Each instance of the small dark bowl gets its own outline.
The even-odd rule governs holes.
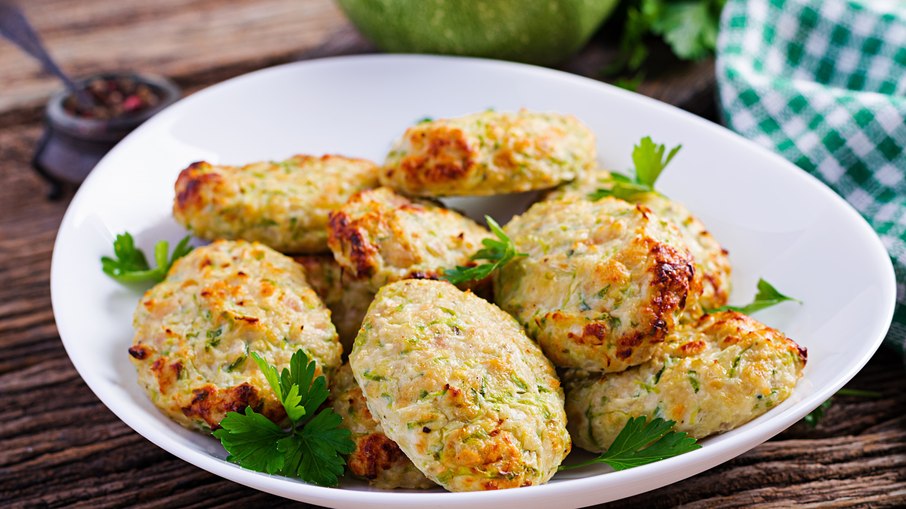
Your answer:
[[[179,99],[181,92],[176,84],[166,78],[126,73],[104,73],[87,77],[76,81],[77,87],[84,87],[95,79],[128,78],[146,85],[154,91],[159,99],[158,103],[141,111],[109,119],[86,118],[74,115],[64,108],[64,101],[71,95],[68,90],[59,91],[49,99],[45,115],[45,131],[38,145],[32,162],[34,167],[51,185],[50,197],[59,196],[63,184],[80,184],[104,155],[117,143],[146,120]]]

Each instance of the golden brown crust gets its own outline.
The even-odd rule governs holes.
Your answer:
[[[133,323],[136,334],[128,353],[137,370],[139,382],[148,393],[151,400],[162,412],[186,427],[205,430],[215,429],[228,411],[242,411],[247,405],[278,422],[286,417],[264,376],[250,358],[251,352],[257,353],[279,369],[288,366],[291,355],[301,348],[317,363],[317,372],[327,374],[339,366],[342,352],[327,310],[306,282],[303,270],[290,259],[261,244],[238,241],[220,241],[198,248],[175,262],[165,280],[147,291],[136,307]]]
[[[343,419],[341,425],[350,431],[357,448],[347,458],[348,471],[356,476],[367,479],[371,485],[387,489],[400,488],[428,488],[437,486],[422,474],[394,442],[385,435],[380,425],[373,417],[368,408],[363,394],[353,376],[349,364],[345,364],[336,373],[331,389],[331,404],[335,412]]]
[[[650,361],[622,372],[602,374],[571,370],[564,375],[564,384],[567,389],[566,406],[569,428],[576,445],[594,452],[606,450],[631,416],[653,416],[675,421],[677,430],[699,438],[733,429],[762,414],[785,400],[792,392],[806,363],[806,350],[778,331],[740,313],[728,311],[702,316],[691,325],[683,325],[671,332]]]
[[[424,151],[405,158],[400,162],[399,170],[406,174],[406,179],[412,182],[421,182],[425,184],[434,184],[458,179],[463,177],[475,164],[467,139],[462,129],[440,126],[430,132],[430,137],[428,131],[418,131],[413,136],[413,143],[425,143]],[[395,170],[391,169],[388,176],[392,176]]]
[[[372,290],[376,291],[383,285],[403,279],[440,279],[446,269],[470,263],[470,256],[480,248],[482,239],[489,237],[489,232],[470,219],[431,201],[407,198],[384,187],[357,193],[345,205],[330,213],[328,243],[337,262],[355,278],[367,278]]]
[[[442,119],[420,123],[408,129],[389,154],[381,176],[381,183],[409,194],[421,196],[476,195],[500,194],[548,188],[576,177],[593,165],[596,156],[594,137],[589,129],[572,116],[522,110],[515,113],[487,111],[452,119]]]
[[[198,208],[202,207],[202,189],[207,186],[216,187],[222,179],[221,175],[210,172],[211,166],[208,162],[198,161],[193,163],[179,173],[175,186],[176,194],[175,208],[181,211],[186,211],[194,208]]]
[[[316,156],[298,155],[281,162],[258,162],[239,167],[197,162],[183,170],[176,181],[173,211],[175,219],[199,237],[210,240],[221,239],[242,239],[262,242],[279,251],[287,253],[313,253],[326,251],[326,224],[329,211],[341,205],[355,192],[376,186],[378,182],[378,167],[369,161],[334,155]]]
[[[661,219],[672,222],[678,229],[695,262],[695,273],[685,306],[685,313],[681,319],[685,324],[694,321],[707,310],[719,308],[727,303],[731,287],[731,269],[728,253],[707,230],[702,222],[681,204],[655,192],[639,194],[631,198],[630,202],[643,205]],[[585,173],[579,178],[545,195],[544,200],[589,199],[589,195],[600,189],[608,189],[612,186],[611,173],[602,169],[596,169]]]
[[[188,404],[180,408],[182,412],[188,419],[201,419],[213,430],[218,429],[222,420],[228,412],[243,412],[246,407],[250,407],[257,412],[278,423],[284,420],[286,415],[282,405],[277,404],[274,400],[260,397],[257,389],[248,383],[244,383],[224,389],[210,384],[193,390],[194,396]],[[163,394],[168,391],[162,385],[160,389]]]
[[[356,220],[341,209],[330,213],[329,218],[329,224],[328,245],[342,245],[346,251],[346,257],[352,262],[349,268],[354,277],[369,277],[374,274],[375,270],[374,256],[378,253],[378,248],[368,241],[364,233],[359,229],[359,225],[375,218],[373,214]]]
[[[498,304],[518,319],[556,365],[598,371],[616,372],[649,360],[656,347],[675,326],[695,275],[691,257],[673,225],[661,221],[645,207],[610,198],[596,202],[581,200],[544,202],[537,204],[505,226],[518,250],[529,254],[504,266],[495,276],[495,297]]]
[[[293,258],[295,261],[304,267],[307,281],[331,311],[331,320],[336,327],[344,352],[349,352],[367,310],[374,297],[367,280],[353,277],[350,271],[344,271],[331,255],[312,255]]]

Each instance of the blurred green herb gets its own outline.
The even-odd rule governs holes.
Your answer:
[[[576,465],[560,466],[560,471],[578,468],[594,464],[603,463],[610,466],[615,470],[623,470],[651,463],[686,453],[701,448],[694,438],[688,437],[686,433],[673,431],[676,422],[657,418],[647,421],[645,416],[630,418],[607,450],[598,457]]]
[[[788,301],[793,301],[801,303],[801,301],[785,295],[781,293],[772,285],[763,279],[759,279],[757,286],[757,292],[754,299],[751,303],[741,306],[723,306],[719,308],[711,310],[706,310],[707,314],[729,310],[736,311],[748,315],[772,306]]]
[[[490,239],[482,239],[484,247],[471,256],[471,260],[487,260],[491,262],[472,266],[459,266],[445,271],[443,277],[448,281],[454,284],[460,284],[468,281],[484,279],[495,271],[515,258],[526,256],[526,253],[518,253],[513,242],[490,216],[484,217],[492,233],[496,236],[498,240]]]
[[[823,418],[827,410],[832,406],[834,398],[839,396],[846,397],[859,397],[876,399],[882,397],[881,392],[864,390],[842,388],[832,397],[825,401],[802,419],[807,425],[813,428],[816,427]]]
[[[588,195],[593,200],[598,200],[607,196],[611,196],[629,201],[644,193],[655,192],[654,185],[662,172],[683,146],[679,144],[668,152],[665,145],[654,143],[650,137],[646,136],[633,148],[632,157],[634,168],[632,177],[616,173],[611,173],[608,179],[600,181],[605,186]]]
[[[624,2],[626,14],[622,24],[623,29],[620,41],[620,58],[604,71],[608,74],[612,75],[638,70],[649,56],[649,48],[645,41],[646,37],[653,35],[662,38],[678,58],[685,60],[698,60],[713,54],[716,45],[720,13],[727,0],[629,0]]]
[[[154,257],[157,265],[156,269],[151,269],[142,250],[136,247],[133,238],[129,232],[116,235],[113,245],[115,259],[105,256],[101,258],[103,272],[112,278],[122,283],[133,283],[149,281],[158,282],[163,280],[173,263],[190,252],[192,248],[189,244],[190,237],[186,236],[175,247],[172,254],[168,258],[169,242],[162,240],[156,243],[154,249]]]

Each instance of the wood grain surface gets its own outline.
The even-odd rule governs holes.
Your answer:
[[[46,185],[30,170],[29,160],[41,130],[40,105],[58,85],[40,72],[37,65],[0,41],[0,351],[0,506],[11,507],[282,507],[301,506],[215,477],[164,452],[121,423],[87,388],[70,363],[60,341],[50,305],[49,270],[54,238],[72,191],[59,201],[45,200]],[[307,58],[373,51],[330,1],[258,0],[221,2],[212,0],[102,1],[33,0],[24,6],[65,68],[77,74],[117,67],[167,74],[191,91],[260,67]],[[906,371],[901,360],[882,349],[848,387],[881,391],[881,399],[838,397],[819,426],[813,429],[800,423],[765,444],[721,466],[671,486],[614,503],[611,507],[810,507],[906,507]],[[668,66],[649,76],[640,91],[712,119],[715,115],[712,62]],[[563,67],[594,78],[613,55],[612,43],[605,33]]]

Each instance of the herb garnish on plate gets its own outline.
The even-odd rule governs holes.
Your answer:
[[[229,412],[221,422],[221,428],[213,432],[230,455],[227,460],[252,470],[293,477],[321,486],[335,486],[344,472],[345,460],[342,455],[354,452],[356,445],[350,438],[350,431],[339,426],[343,419],[329,407],[315,413],[329,395],[324,375],[315,376],[316,364],[300,349],[292,356],[289,369],[284,368],[281,374],[254,351],[250,354],[267,379],[272,389],[283,406],[290,421],[289,428],[283,428],[249,407],[245,408],[245,413]]]
[[[606,464],[618,471],[659,461],[701,448],[694,438],[690,437],[684,432],[679,432],[672,430],[676,422],[656,417],[648,422],[645,416],[631,417],[607,450],[596,458],[576,465],[559,466],[560,471],[573,469],[600,463]]]

